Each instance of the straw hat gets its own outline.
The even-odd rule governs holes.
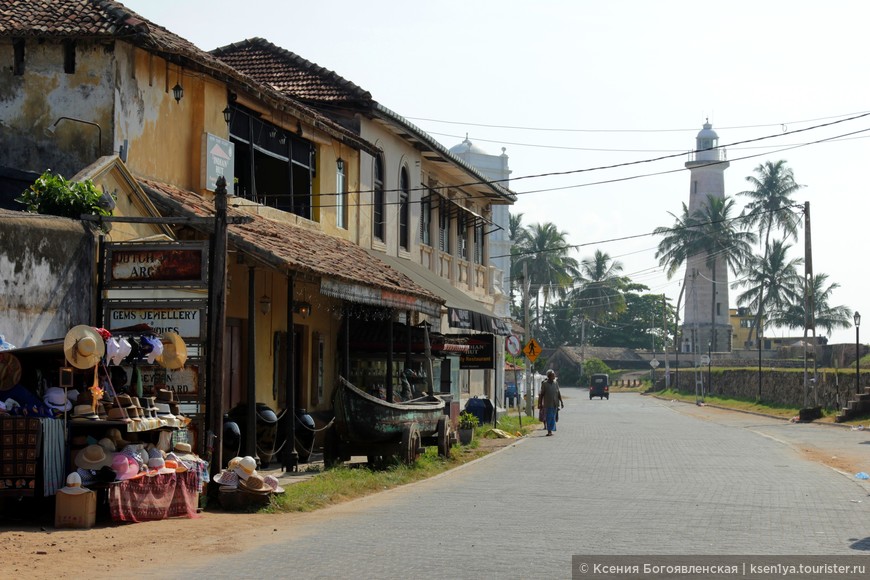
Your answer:
[[[98,420],[99,416],[93,411],[93,407],[89,404],[84,405],[75,405],[73,409],[72,420]]]
[[[80,369],[95,368],[105,353],[105,343],[102,337],[94,328],[86,325],[79,325],[72,328],[65,337],[64,344],[65,359],[73,366]]]
[[[46,405],[54,410],[63,411],[69,411],[72,407],[72,403],[68,400],[67,395],[61,387],[49,387],[46,391],[43,398]]]
[[[18,384],[21,378],[22,369],[18,358],[12,354],[7,352],[0,352],[0,390],[7,390]]]
[[[161,339],[163,346],[163,351],[155,359],[158,364],[167,369],[174,370],[182,368],[187,360],[187,347],[181,336],[174,332],[167,332],[162,335]]]
[[[104,448],[97,444],[94,444],[87,447],[77,454],[75,461],[76,466],[81,468],[88,469],[97,470],[105,466],[111,466],[113,459],[112,455],[107,453]]]
[[[284,488],[280,486],[279,481],[274,475],[266,475],[263,479],[266,486],[274,493],[280,494],[285,492]]]
[[[246,478],[240,478],[239,483],[239,488],[241,490],[258,494],[267,494],[272,493],[273,489],[266,484],[263,477],[255,472],[250,475]]]

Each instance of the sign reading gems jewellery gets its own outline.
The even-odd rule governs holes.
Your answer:
[[[106,328],[111,331],[131,327],[142,324],[148,325],[154,333],[159,335],[168,332],[174,332],[187,341],[199,341],[205,339],[205,328],[204,319],[206,306],[204,302],[196,301],[189,302],[166,300],[158,303],[109,301],[105,303],[105,318]]]

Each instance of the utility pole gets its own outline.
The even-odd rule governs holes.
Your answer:
[[[522,286],[523,296],[524,322],[525,341],[527,343],[530,338],[529,309],[529,293],[527,271],[527,262],[523,262]],[[532,381],[530,365],[528,359],[525,359],[526,375],[526,413],[530,418],[533,414],[533,404]]]
[[[664,343],[663,348],[665,363],[665,388],[670,389],[670,371],[668,351],[667,347],[668,333],[668,322],[666,298],[664,292],[662,295],[663,318]]]
[[[815,352],[816,348],[815,327],[815,318],[814,313],[815,307],[812,256],[810,209],[810,202],[806,201],[804,205],[805,264],[804,288],[805,292],[804,300],[805,310],[804,339],[804,407],[808,407],[809,391],[808,362],[808,344],[807,339],[808,331],[812,329],[813,347],[813,379],[816,380],[817,368]]]

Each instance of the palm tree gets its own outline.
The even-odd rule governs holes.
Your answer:
[[[567,254],[570,249],[566,241],[567,233],[558,230],[555,224],[549,222],[542,224],[534,224],[528,228],[519,243],[516,255],[516,262],[521,270],[523,263],[528,264],[527,269],[530,285],[530,293],[535,301],[536,318],[540,319],[543,306],[544,310],[551,296],[564,297],[567,289],[578,275],[578,262]]]
[[[745,180],[752,185],[753,189],[738,193],[751,199],[744,210],[744,225],[747,229],[756,227],[764,234],[763,250],[763,262],[767,262],[770,251],[770,232],[775,229],[784,233],[784,242],[791,238],[797,239],[797,234],[801,221],[801,213],[794,211],[795,203],[790,197],[803,186],[795,183],[792,171],[783,159],[775,162],[768,161],[755,167],[756,176],[747,176]],[[756,323],[754,327],[757,335],[760,330],[766,300],[764,300],[764,284],[759,287],[758,306],[756,313]],[[753,328],[750,328],[749,338],[751,341]]]
[[[572,293],[572,302],[577,304],[584,317],[597,323],[602,323],[626,311],[626,304],[622,291],[628,279],[620,275],[624,268],[621,262],[612,260],[608,254],[597,249],[592,258],[585,258],[581,262],[579,279],[582,285]]]
[[[841,286],[837,283],[832,283],[825,287],[828,278],[828,274],[820,273],[813,277],[813,287],[815,323],[817,328],[822,328],[825,332],[826,336],[830,336],[833,331],[839,328],[850,328],[852,324],[852,310],[844,305],[830,306],[831,293]],[[772,312],[770,318],[772,324],[789,328],[803,328],[806,322],[805,315],[806,310],[802,296],[796,296],[794,301],[787,305],[783,309]]]
[[[767,310],[774,311],[781,311],[802,297],[802,277],[797,268],[804,263],[802,258],[787,260],[787,253],[792,246],[781,240],[774,240],[769,247],[769,254],[765,257],[753,255],[747,259],[742,272],[745,278],[734,283],[733,287],[747,287],[745,291],[737,296],[737,304],[742,305],[749,304],[756,313],[756,326],[759,322],[758,312]]]
[[[712,348],[717,349],[717,333],[712,332],[715,325],[717,284],[717,272],[720,264],[735,272],[739,271],[743,264],[751,253],[751,245],[757,241],[756,234],[738,229],[731,215],[735,205],[733,199],[708,195],[707,202],[689,216],[685,204],[683,204],[683,215],[678,219],[675,228],[657,228],[654,233],[665,235],[656,253],[660,265],[667,266],[667,272],[669,277],[691,256],[704,254],[706,267],[710,270],[712,287],[711,318]]]
[[[522,224],[523,213],[509,213],[509,225],[508,236],[511,243],[511,263],[509,276],[511,280],[510,291],[510,301],[513,306],[515,301],[516,281],[522,279],[522,268],[518,261],[517,257],[524,240],[528,233]]]

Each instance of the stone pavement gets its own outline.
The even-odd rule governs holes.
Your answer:
[[[353,578],[571,578],[571,555],[685,554],[771,554],[870,555],[870,484],[806,458],[799,447],[811,443],[860,456],[870,454],[870,434],[831,426],[799,424],[661,400],[632,393],[613,393],[609,401],[589,400],[585,390],[567,388],[566,403],[555,437],[545,437],[541,431],[515,445],[438,477],[308,514],[277,530],[256,550],[175,568],[172,577],[208,574],[213,578],[266,577]]]

